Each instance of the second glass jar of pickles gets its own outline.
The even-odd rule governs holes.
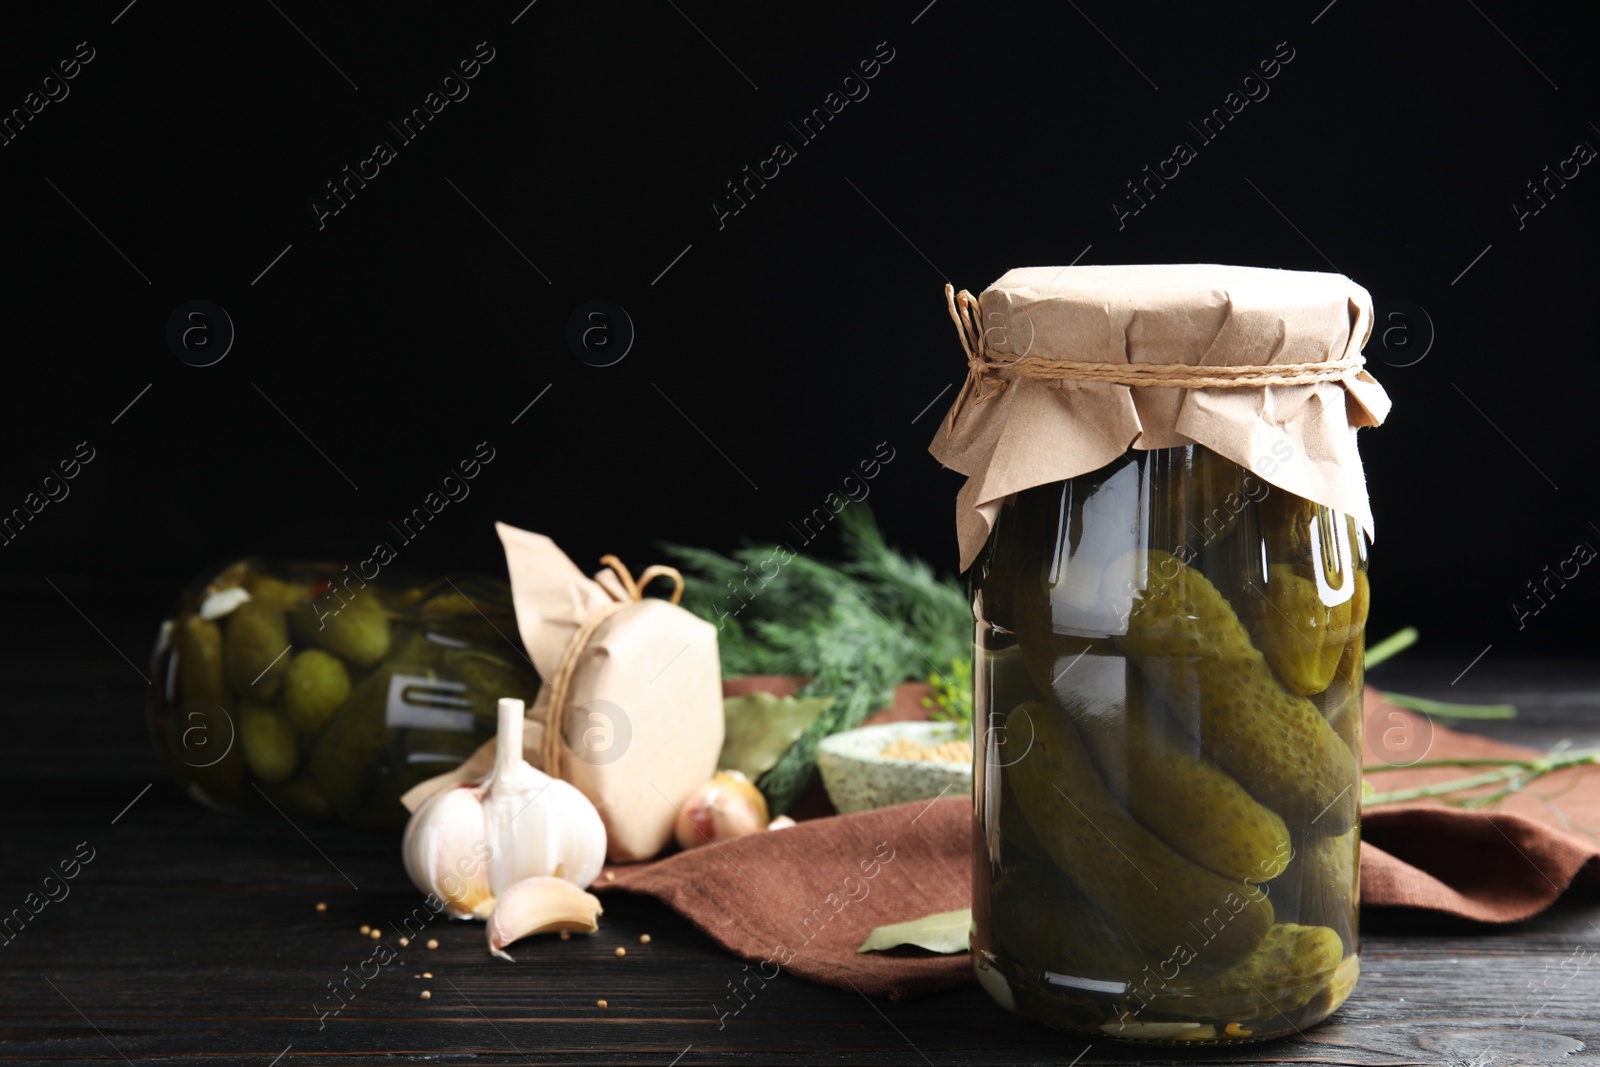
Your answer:
[[[469,576],[423,578],[386,572],[367,582],[343,566],[251,558],[205,575],[181,596],[174,616],[162,625],[152,664],[157,677],[149,711],[153,738],[173,777],[202,803],[225,809],[274,806],[289,816],[331,816],[359,825],[401,826],[408,816],[398,799],[408,788],[458,765],[494,733],[496,701],[517,696],[532,704],[540,682],[520,647],[509,588],[503,581]]]

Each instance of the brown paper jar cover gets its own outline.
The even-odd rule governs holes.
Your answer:
[[[1275,486],[1354,517],[1371,539],[1374,528],[1354,430],[1382,423],[1391,405],[1381,386],[1357,364],[1374,319],[1368,291],[1340,274],[1207,264],[1017,268],[1008,272],[977,296],[975,311],[988,381],[968,379],[929,449],[940,462],[968,477],[957,498],[961,569],[977,558],[1002,503],[1015,492],[1097,470],[1131,449],[1148,450],[1200,443]],[[1224,368],[1294,366],[1342,361],[1352,364],[1337,378],[1307,384],[1193,388],[1029,377],[1006,365],[1027,358],[1030,362],[1066,360],[1127,368],[1148,365]]]

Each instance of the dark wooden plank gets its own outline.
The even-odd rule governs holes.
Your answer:
[[[398,947],[396,921],[421,903],[400,869],[395,836],[266,816],[228,817],[195,807],[164,779],[144,740],[134,681],[118,680],[113,660],[79,665],[55,664],[74,681],[23,692],[4,717],[33,716],[23,745],[5,752],[0,797],[12,814],[0,843],[0,912],[20,905],[54,865],[86,840],[96,851],[61,901],[49,904],[1,950],[0,1063],[270,1064],[349,1063],[857,1063],[1160,1063],[1188,1061],[1350,1064],[1472,1064],[1595,1060],[1600,1043],[1600,902],[1571,900],[1525,924],[1494,929],[1395,910],[1364,913],[1364,974],[1351,1000],[1333,1019],[1298,1039],[1230,1050],[1132,1048],[1052,1032],[1004,1014],[974,986],[907,1003],[883,1002],[779,975],[731,1016],[728,984],[744,980],[743,965],[651,899],[612,895],[598,936],[522,945],[515,965],[486,956],[481,925],[432,921],[440,948]],[[1544,672],[1545,688],[1501,681],[1524,696],[1524,720],[1495,728],[1509,739],[1537,740],[1561,731],[1592,742],[1597,728],[1572,710],[1593,706],[1600,688],[1580,671]],[[336,1005],[328,987],[371,956],[374,943],[356,932],[361,923],[378,923],[400,956],[354,993],[347,1008],[320,1021],[312,1003]],[[113,706],[119,718],[82,762],[68,759],[81,742],[59,726],[104,721]],[[1456,699],[1495,699],[1493,684],[1447,686]]]

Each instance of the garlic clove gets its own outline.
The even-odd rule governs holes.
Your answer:
[[[504,947],[524,937],[539,933],[564,931],[592,933],[598,929],[598,916],[603,912],[599,899],[566,879],[554,877],[532,877],[520,881],[509,887],[500,895],[487,923],[488,946],[493,955],[511,961]]]
[[[460,786],[438,793],[413,815],[402,842],[402,853],[408,875],[418,888],[444,900],[447,912],[456,918],[482,918],[493,910],[495,901],[490,882],[490,851],[481,786]]]
[[[772,820],[767,827],[768,831],[785,829],[797,825],[795,820],[787,815],[780,815]]]
[[[675,827],[675,836],[679,845],[686,849],[709,843],[718,843],[766,830],[769,822],[768,807],[764,795],[739,771],[722,771],[692,792],[681,809]]]

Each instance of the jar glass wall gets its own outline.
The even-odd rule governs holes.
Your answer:
[[[1058,1027],[1131,1040],[1210,1043],[1257,1040],[1300,1031],[1330,1014],[1347,996],[1358,972],[1357,917],[1363,632],[1368,598],[1365,539],[1353,520],[1281,490],[1202,446],[1130,453],[1098,472],[1020,492],[1003,509],[976,568],[974,964],[984,985],[1007,1008]]]

